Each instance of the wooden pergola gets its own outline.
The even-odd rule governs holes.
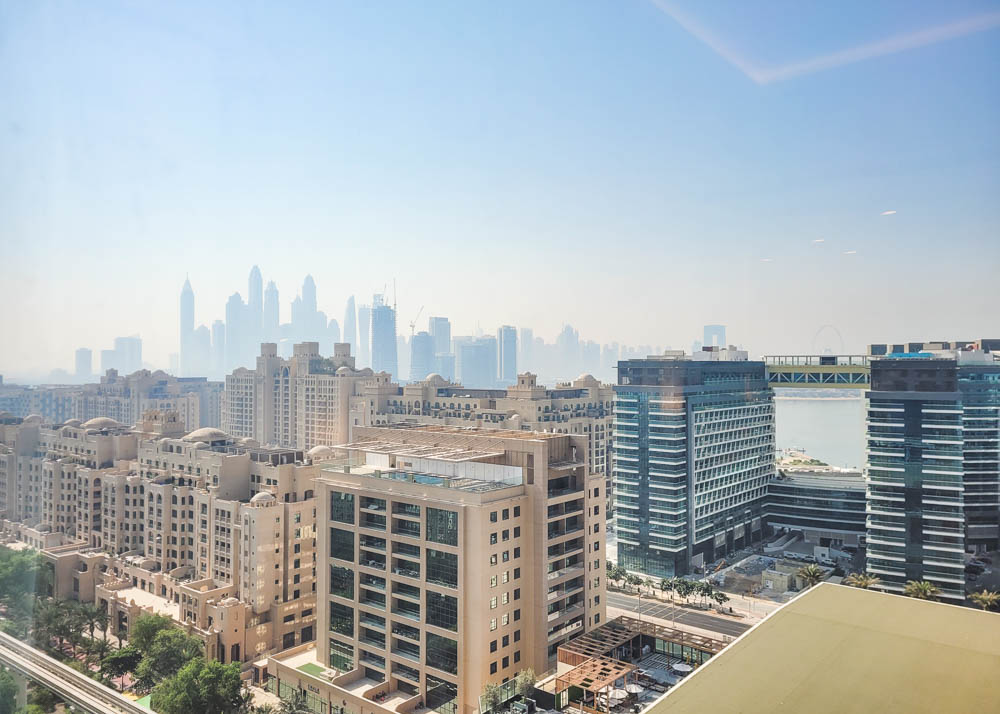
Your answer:
[[[577,666],[561,675],[557,675],[555,691],[557,695],[563,691],[572,687],[580,688],[584,693],[581,704],[584,711],[609,712],[611,699],[609,689],[614,688],[616,682],[621,681],[623,688],[637,668],[632,664],[608,657],[597,656],[588,658]],[[603,709],[598,699],[599,695],[604,695]]]
[[[558,654],[558,661],[573,666],[577,666],[592,658],[614,658],[621,648],[627,647],[626,657],[633,660],[641,652],[641,635],[692,648],[714,656],[728,644],[721,640],[681,630],[649,621],[644,621],[628,616],[622,615],[594,630],[578,637],[559,647]]]

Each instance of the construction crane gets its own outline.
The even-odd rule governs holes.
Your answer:
[[[417,321],[422,313],[424,306],[421,306],[417,314],[413,320],[409,324],[411,331],[411,338],[413,337],[415,330],[415,326]]]

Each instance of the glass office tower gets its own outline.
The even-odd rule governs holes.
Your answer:
[[[663,578],[685,574],[761,538],[761,515],[768,483],[775,473],[774,393],[768,385],[763,362],[748,362],[744,351],[711,348],[687,358],[681,353],[619,362],[619,383],[615,388],[614,456],[615,513],[619,563],[629,570]]]
[[[941,597],[958,603],[965,599],[965,553],[997,549],[1000,518],[1000,479],[998,475],[1000,408],[1000,365],[991,354],[977,351],[949,351],[891,355],[872,362],[872,388],[868,395],[868,473],[867,572],[880,578],[879,588],[900,593],[908,580],[927,580],[939,588]]]

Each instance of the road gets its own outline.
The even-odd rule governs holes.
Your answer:
[[[40,682],[67,701],[76,705],[77,710],[93,714],[149,714],[147,710],[119,694],[24,643],[4,633],[0,633],[0,663],[31,679]]]
[[[733,637],[737,637],[749,629],[751,625],[720,617],[648,599],[642,599],[641,613],[668,622],[673,621]],[[633,596],[629,596],[618,593],[607,593],[608,605],[631,613],[636,613],[638,600]]]

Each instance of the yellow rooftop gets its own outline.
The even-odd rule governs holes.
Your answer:
[[[892,712],[939,714],[946,712],[1000,712],[1000,687],[996,684],[1000,666],[1000,614],[825,583],[816,586],[778,610],[692,674],[656,704],[650,714],[675,714],[691,712],[758,713],[794,712],[804,714]]]

